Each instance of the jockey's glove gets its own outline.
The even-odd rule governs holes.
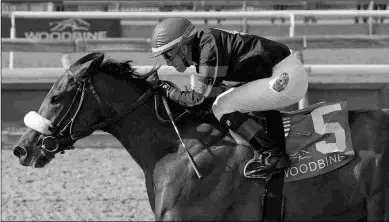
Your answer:
[[[153,80],[153,81],[149,83],[151,84],[154,90],[161,92],[169,99],[176,102],[185,107],[192,107],[200,104],[204,101],[205,97],[201,94],[194,91],[181,91],[180,88],[173,83],[169,81],[163,80]]]
[[[154,80],[149,83],[151,84],[153,89],[160,92],[165,96],[169,99],[174,90],[179,90],[177,86],[169,81],[161,80]]]

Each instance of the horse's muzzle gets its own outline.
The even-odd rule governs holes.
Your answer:
[[[21,158],[25,157],[27,154],[27,152],[25,148],[19,146],[15,146],[13,149],[13,153],[16,157]]]
[[[26,148],[19,146],[15,146],[13,149],[13,154],[19,159],[19,163],[23,166],[27,166],[26,167],[30,166],[30,162],[28,157],[28,153]]]
[[[54,155],[47,153],[43,150],[39,150],[37,154],[35,157],[32,161],[30,165],[31,166],[35,168],[41,168],[43,167],[51,161],[54,157]]]

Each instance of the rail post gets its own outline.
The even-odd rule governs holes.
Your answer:
[[[368,22],[368,34],[369,36],[373,35],[373,18],[370,16],[369,15]],[[369,4],[368,9],[369,11],[373,11],[374,5],[374,1],[370,1]]]
[[[11,12],[11,22],[10,35],[10,39],[15,39],[16,35],[15,20],[15,16],[14,12]],[[14,53],[15,52],[11,51],[9,53],[9,68],[12,69],[14,68]]]
[[[245,32],[246,34],[247,30],[247,18],[243,18],[242,21],[242,32]],[[242,4],[242,7],[243,11],[247,11],[247,3],[245,0]]]
[[[295,17],[294,13],[290,13],[289,18],[290,16],[290,24],[289,37],[294,37],[295,25]]]

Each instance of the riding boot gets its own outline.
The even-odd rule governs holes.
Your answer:
[[[260,155],[255,155],[253,160],[249,161],[256,167],[251,166],[246,173],[248,177],[256,175],[256,177],[261,178],[269,174],[276,172],[281,172],[281,170],[288,168],[290,165],[290,160],[288,155],[280,147],[279,143],[274,142],[267,134],[264,127],[247,114],[238,112],[223,115],[220,121],[224,125],[247,140],[258,153]],[[284,136],[282,131],[282,136]]]
[[[258,162],[260,166],[253,170],[247,173],[250,173],[260,175],[266,175],[273,172],[279,172],[284,169],[290,167],[290,161],[289,157],[285,152],[281,151],[280,147],[262,130],[258,130],[254,135],[249,142],[252,146],[259,154],[258,160],[252,160]]]

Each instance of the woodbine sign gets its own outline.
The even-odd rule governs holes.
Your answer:
[[[16,37],[21,38],[25,38],[33,40],[49,40],[53,41],[60,40],[75,40],[79,39],[92,40],[100,40],[106,38],[121,37],[121,28],[119,19],[82,19],[78,18],[60,19],[32,19],[18,18],[15,20],[16,26]]]

